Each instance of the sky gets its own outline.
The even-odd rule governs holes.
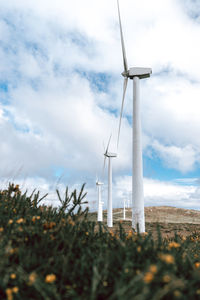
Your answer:
[[[0,187],[5,188],[9,182],[14,182],[31,192],[35,188],[49,194],[45,201],[58,206],[55,190],[59,189],[63,194],[66,186],[72,190],[86,183],[87,198],[90,209],[96,209],[97,201],[96,177],[100,178],[104,183],[102,194],[105,210],[107,199],[107,168],[102,176],[104,146],[112,133],[110,152],[116,152],[116,144],[122,95],[123,81],[121,74],[123,66],[116,0],[59,0],[55,1],[49,0],[0,0],[0,133],[1,137],[0,152]],[[122,0],[120,4],[122,24],[129,67],[152,67],[152,77],[140,81],[144,177],[144,186],[145,206],[169,205],[178,207],[200,209],[200,64],[199,60],[200,46],[200,4],[198,0]],[[132,149],[131,143],[132,125],[132,81],[129,81],[126,96],[117,158],[113,160],[113,207],[123,207],[123,200],[131,198],[131,171]]]

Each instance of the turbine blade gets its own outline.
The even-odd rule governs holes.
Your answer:
[[[119,139],[121,126],[122,112],[123,114],[124,101],[127,87],[128,79],[126,76],[124,79],[123,93],[122,102],[120,114],[119,128],[118,131],[117,145],[117,149],[118,149]]]
[[[118,10],[119,21],[120,29],[120,35],[121,39],[122,51],[123,57],[124,71],[126,72],[128,71],[128,67],[126,55],[124,40],[123,35],[121,20],[120,11],[119,4],[119,0],[117,0]]]
[[[107,154],[109,147],[110,142],[112,135],[113,134],[111,134],[108,142],[105,154]]]

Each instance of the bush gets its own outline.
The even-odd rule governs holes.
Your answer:
[[[158,237],[155,241],[150,234],[137,234],[132,231],[126,234],[120,222],[118,234],[110,231],[102,224],[88,221],[88,209],[82,210],[85,195],[83,186],[78,194],[75,189],[70,195],[67,187],[63,201],[58,190],[57,194],[60,201],[60,207],[56,208],[39,205],[44,197],[40,198],[39,193],[32,192],[31,196],[21,192],[18,185],[10,184],[7,190],[0,191],[0,299],[87,299],[124,299],[149,299],[200,299],[200,272],[199,237],[196,233],[187,238],[176,236],[172,240],[162,239],[158,230]]]

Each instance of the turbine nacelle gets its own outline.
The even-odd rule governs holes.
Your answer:
[[[106,152],[104,155],[107,157],[117,157],[117,154],[116,153]]]
[[[130,68],[128,71],[124,71],[120,74],[124,77],[132,79],[135,77],[137,77],[141,79],[148,78],[152,73],[152,69],[150,68],[136,67],[132,67],[134,68]]]
[[[150,77],[150,74],[152,74],[152,69],[150,68],[136,67],[132,67],[134,68],[130,68],[129,73],[129,78],[132,79],[135,77],[139,77],[141,79]]]
[[[98,186],[103,185],[103,183],[99,181],[97,181],[96,184]]]

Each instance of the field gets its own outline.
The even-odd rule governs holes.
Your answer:
[[[41,205],[42,197],[38,193],[22,194],[18,185],[10,185],[7,190],[0,191],[0,299],[12,300],[17,299],[51,299],[55,300],[70,299],[100,300],[107,299],[132,300],[183,299],[200,299],[200,240],[199,233],[198,212],[191,211],[185,214],[182,219],[180,211],[178,212],[181,223],[166,222],[168,214],[172,218],[171,208],[161,208],[162,212],[158,213],[159,208],[147,208],[146,212],[147,228],[148,234],[137,234],[131,229],[130,221],[120,222],[120,210],[114,212],[115,220],[115,227],[109,231],[105,224],[97,224],[93,219],[96,214],[88,214],[87,209],[82,210],[81,205],[85,199],[84,186],[78,193],[75,189],[70,195],[67,188],[64,196],[57,192],[61,204],[57,209]],[[155,216],[160,216],[163,212],[166,216],[165,222],[161,223]],[[154,222],[150,222],[155,211]],[[148,220],[148,210],[151,212]],[[173,221],[179,221],[176,216]],[[187,219],[189,223],[182,223]],[[127,215],[129,219],[130,211]]]

